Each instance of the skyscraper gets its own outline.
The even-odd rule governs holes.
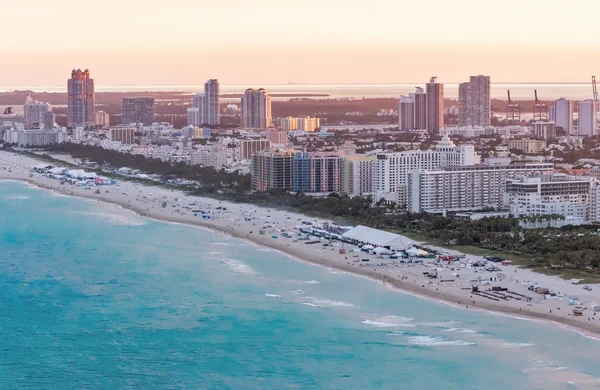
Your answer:
[[[578,127],[578,134],[581,136],[596,136],[597,126],[597,103],[592,100],[588,100],[579,102]]]
[[[147,126],[151,125],[154,120],[154,97],[125,97],[122,101],[122,124],[142,123]]]
[[[188,125],[200,126],[207,123],[206,106],[207,108],[206,95],[203,93],[197,93],[193,98],[193,104],[191,112],[191,118],[190,117],[190,112],[188,112]],[[190,118],[192,121],[190,123]]]
[[[470,77],[470,81],[459,85],[459,126],[489,126],[491,122],[490,99],[490,76],[479,75]]]
[[[204,86],[205,103],[204,109],[205,121],[201,124],[214,125],[220,125],[220,97],[219,99],[220,90],[219,83],[217,79],[211,79],[206,82]]]
[[[434,132],[437,133],[439,129],[443,127],[444,123],[444,85],[436,82],[436,77],[432,77],[426,86],[427,112],[427,129],[430,133]]]
[[[564,98],[561,98],[555,101],[555,111],[554,113],[556,126],[561,128],[565,131],[566,135],[573,135],[573,105],[572,101]]]
[[[95,104],[94,79],[90,79],[90,74],[88,69],[81,71],[81,69],[74,69],[68,82],[68,96],[67,119],[67,126],[72,128],[75,127],[93,127],[95,120]]]
[[[33,100],[28,93],[25,103],[23,107],[24,113],[24,129],[39,129],[43,127],[47,129],[48,122],[46,116],[47,112],[51,112],[51,107],[48,103],[44,103]]]
[[[413,98],[409,97],[401,97],[399,101],[399,131],[407,131],[415,129],[414,123],[415,105]]]
[[[241,100],[242,114],[242,127],[251,128],[257,128],[264,129],[270,127],[272,118],[271,115],[271,98],[266,90],[261,88],[257,90],[251,89],[246,90]]]
[[[427,96],[422,87],[417,87],[415,93],[408,96],[413,99],[414,105],[414,129],[422,130],[427,129]]]

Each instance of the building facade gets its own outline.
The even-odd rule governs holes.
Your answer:
[[[24,131],[15,131],[14,134],[5,135],[5,142],[15,143],[9,141],[16,141],[17,145],[23,147],[39,147],[56,144],[64,143],[66,140],[66,133],[61,131],[28,130]]]
[[[252,128],[265,129],[270,127],[272,119],[271,114],[271,98],[265,89],[260,89],[256,90],[252,89],[247,89],[244,94],[241,101],[242,113],[242,121],[241,126],[245,128]]]
[[[67,114],[67,124],[69,128],[80,127],[93,127],[95,122],[95,96],[94,79],[90,78],[90,74],[88,69],[83,71],[79,70],[72,70],[71,78],[67,82],[68,99]]]
[[[561,98],[555,101],[555,122],[556,126],[561,128],[565,131],[565,135],[574,135],[573,128],[573,101],[563,98]]]
[[[413,98],[409,97],[401,97],[399,100],[399,107],[398,111],[399,117],[399,131],[407,131],[415,129],[415,103]]]
[[[580,136],[591,137],[597,135],[597,117],[598,107],[596,102],[592,100],[588,100],[579,102],[578,125],[578,133]]]
[[[459,85],[459,126],[490,126],[491,122],[490,95],[490,87],[491,85],[489,76],[478,75],[470,77],[470,81]]]
[[[252,158],[250,169],[251,175],[251,189],[259,191],[266,191],[270,189],[275,189],[292,190],[293,182],[293,168],[294,152],[289,150],[274,150],[270,149],[261,151],[255,154]]]
[[[406,203],[408,172],[418,169],[429,170],[447,166],[457,166],[478,164],[480,160],[473,145],[464,145],[456,146],[446,134],[433,150],[414,150],[390,153],[386,152],[377,153],[372,166],[372,191],[374,195],[374,201],[384,198],[402,204]]]
[[[154,121],[154,97],[125,97],[122,101],[122,124],[126,124],[141,123],[146,126],[151,125]]]
[[[546,149],[546,144],[547,144],[545,140],[529,139],[520,139],[518,140],[509,140],[508,145],[509,149],[515,149],[528,154],[537,154],[541,152]]]
[[[294,157],[293,164],[293,191],[307,193],[336,193],[340,192],[341,166],[342,155],[337,152],[297,152]]]
[[[590,221],[590,207],[592,203],[591,192],[593,182],[591,178],[572,177],[564,174],[546,174],[533,177],[525,177],[518,179],[511,179],[507,180],[504,198],[504,205],[509,209],[511,214],[516,217],[531,216],[559,215],[565,218],[565,224],[579,225]]]
[[[375,155],[352,155],[343,157],[341,164],[341,192],[351,197],[367,195],[373,191],[371,190],[373,162],[377,159]]]
[[[556,138],[556,123],[549,121],[537,121],[533,123],[533,133],[534,137],[545,140],[552,139]]]
[[[260,151],[271,148],[271,142],[267,139],[242,139],[239,141],[240,145],[240,160],[250,160],[253,156],[255,154]]]
[[[414,124],[414,129],[421,130],[427,129],[427,96],[422,87],[417,87],[415,92],[408,95],[412,99],[414,106],[414,112],[413,116]],[[443,95],[442,100],[443,102]]]
[[[436,78],[432,77],[426,87],[426,92],[427,106],[426,110],[427,114],[427,130],[431,133],[437,133],[444,125],[444,85],[436,82]]]
[[[204,88],[204,116],[205,114],[204,121],[198,125],[202,125],[206,124],[211,126],[220,125],[220,88],[219,83],[217,79],[210,79],[205,83]]]
[[[95,126],[99,128],[105,129],[110,127],[110,115],[107,113],[103,111],[100,110],[95,112]]]
[[[28,93],[23,109],[24,114],[23,121],[24,128],[27,130],[30,129],[39,129],[43,128],[47,130],[52,128],[53,126],[49,128],[47,127],[46,114],[52,110],[51,105],[33,100]]]
[[[273,145],[286,145],[288,141],[287,135],[289,134],[285,131],[273,129],[269,129],[266,133],[266,137],[270,142]]]
[[[435,170],[414,170],[409,173],[407,209],[412,212],[443,213],[447,211],[466,211],[477,210],[488,207],[499,208],[503,207],[507,179],[522,177],[528,175],[553,172],[553,164],[543,163],[527,163],[523,164],[495,165],[477,165],[446,167]]]
[[[111,127],[109,130],[109,141],[118,141],[126,145],[135,144],[135,136],[136,126],[121,125],[119,126]]]

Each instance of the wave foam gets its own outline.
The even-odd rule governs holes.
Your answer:
[[[336,301],[324,299],[314,298],[313,300],[316,304],[328,306],[339,307],[356,307],[354,304],[340,301]]]
[[[362,323],[364,324],[382,328],[391,327],[415,327],[415,324],[409,324],[409,322],[413,321],[413,318],[403,317],[391,315],[384,316],[374,316],[369,319],[365,319]]]
[[[303,290],[293,290],[288,292],[291,294],[294,295],[301,295],[305,293]]]
[[[307,302],[302,302],[301,304],[313,307],[318,307],[323,308],[324,306],[319,305]]]
[[[13,200],[24,200],[31,199],[31,197],[27,196],[11,196],[6,198],[6,199]]]
[[[476,331],[471,329],[465,328],[449,328],[444,330],[447,332],[452,332],[463,333],[474,334],[479,333]]]
[[[229,266],[230,269],[235,272],[247,275],[256,275],[259,273],[256,271],[251,267],[247,264],[238,260],[230,259],[222,259],[221,262]]]
[[[409,342],[411,345],[426,346],[430,347],[435,346],[471,346],[476,344],[469,342],[461,340],[451,340],[439,337],[430,336],[424,335],[426,336],[414,336],[408,337]]]
[[[450,328],[454,327],[459,324],[459,322],[453,321],[446,321],[444,322],[426,322],[419,324],[422,326],[428,327],[443,328]]]
[[[504,348],[527,348],[535,346],[535,344],[531,343],[503,343],[502,346]]]
[[[275,294],[271,294],[265,293],[264,295],[267,297],[271,297],[278,298],[282,296]]]

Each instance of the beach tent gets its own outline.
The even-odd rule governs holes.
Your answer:
[[[374,249],[373,252],[374,253],[378,255],[385,255],[393,253],[389,250],[385,248],[381,247],[378,247]]]
[[[415,242],[403,236],[381,230],[375,229],[360,225],[355,227],[342,234],[342,238],[347,241],[357,244],[362,243],[367,243],[376,246],[384,247],[390,249],[404,249],[413,245]]]
[[[426,251],[419,249],[415,247],[410,247],[406,252],[410,255],[419,257],[420,256],[427,256],[428,254]]]
[[[51,168],[49,171],[50,173],[55,174],[62,174],[66,170],[65,168],[57,167],[55,168]]]
[[[374,248],[374,246],[370,245],[363,245],[361,248],[361,250],[366,251],[375,249]]]

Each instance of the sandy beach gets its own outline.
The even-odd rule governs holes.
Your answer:
[[[539,274],[513,266],[501,266],[502,272],[507,277],[503,280],[495,280],[497,273],[475,268],[460,268],[457,264],[440,265],[430,264],[427,259],[421,264],[403,264],[399,260],[383,259],[371,254],[351,252],[355,247],[340,243],[325,246],[324,243],[308,244],[298,238],[298,227],[303,220],[319,224],[325,221],[282,210],[263,208],[247,204],[238,204],[207,198],[189,196],[179,191],[147,186],[127,181],[118,181],[117,185],[86,188],[68,184],[31,172],[32,167],[39,165],[41,161],[0,150],[0,179],[19,180],[66,195],[78,196],[115,204],[133,211],[141,218],[146,217],[166,221],[200,226],[250,241],[280,251],[297,259],[359,275],[372,278],[403,291],[444,301],[469,310],[482,309],[500,313],[551,321],[600,336],[600,313],[595,313],[590,307],[600,301],[600,289],[593,285],[591,291],[584,290],[582,285],[575,285],[558,277]],[[503,286],[532,300],[504,299],[495,300],[472,294],[471,287],[475,284],[479,284],[481,291],[486,291],[493,286]],[[544,299],[544,296],[528,290],[528,286],[535,283],[562,295],[563,299]],[[583,316],[574,317],[568,297],[577,297],[586,309]],[[422,273],[435,270],[440,278],[431,280]],[[205,211],[211,219],[202,219],[197,210]],[[482,257],[467,255],[467,260],[476,261]],[[281,236],[282,231],[290,232],[291,238]],[[476,283],[472,280],[490,280],[488,283]],[[342,246],[348,251],[342,255],[339,250]],[[448,254],[458,254],[453,251],[441,249]],[[368,262],[359,261],[368,257]],[[261,229],[265,234],[258,234]]]

